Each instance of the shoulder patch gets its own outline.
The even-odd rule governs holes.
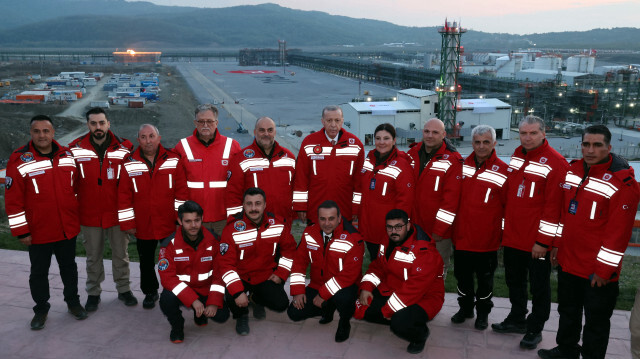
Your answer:
[[[158,263],[158,270],[161,271],[165,271],[169,266],[169,262],[166,258],[162,258]]]
[[[497,171],[499,170],[499,166],[497,165],[493,165],[492,168],[493,171]]]
[[[349,138],[349,144],[355,144],[355,139],[353,138]]]
[[[20,159],[24,162],[29,162],[35,159],[33,153],[29,152],[24,152],[20,157]]]
[[[243,153],[244,157],[248,158],[252,158],[255,157],[255,151],[252,149],[246,149]]]
[[[220,246],[220,253],[221,255],[225,255],[228,250],[229,246],[227,243],[221,243]]]
[[[6,176],[5,179],[5,186],[7,190],[11,188],[12,182],[13,182],[12,177]]]

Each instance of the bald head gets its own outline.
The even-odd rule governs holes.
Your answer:
[[[266,154],[270,154],[273,149],[275,141],[276,132],[276,128],[275,123],[271,118],[267,117],[260,117],[256,122],[254,132],[255,140],[258,145]]]
[[[436,150],[441,146],[446,135],[444,123],[440,120],[436,118],[432,118],[426,122],[423,131],[423,142],[426,149],[429,152]]]

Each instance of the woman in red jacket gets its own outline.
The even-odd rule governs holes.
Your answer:
[[[414,180],[410,163],[410,159],[406,153],[397,149],[395,145],[396,141],[396,132],[394,127],[387,122],[376,127],[374,134],[375,149],[369,152],[365,160],[361,174],[359,183],[362,196],[359,211],[359,223],[358,228],[365,240],[372,260],[376,259],[379,245],[388,243],[388,238],[385,228],[385,215],[392,209],[401,209],[408,213],[411,213],[414,195]]]

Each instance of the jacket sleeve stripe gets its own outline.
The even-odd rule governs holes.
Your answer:
[[[210,291],[213,292],[217,292],[223,294],[225,293],[225,289],[223,286],[216,284],[212,284],[210,288]]]
[[[381,281],[375,274],[371,273],[368,273],[370,274],[367,274],[362,278],[362,282],[369,282],[373,284],[376,288],[381,282]]]
[[[557,224],[555,224],[541,220],[540,219],[539,229],[539,233],[543,234],[548,236],[555,237],[555,236],[557,232]]]
[[[622,259],[623,257],[623,253],[618,252],[602,247],[601,248],[597,256],[597,260],[607,265],[617,267]]]
[[[445,210],[441,209],[439,209],[436,215],[436,219],[437,219],[441,221],[450,225],[454,222],[455,217],[455,213],[449,212]]]
[[[172,289],[172,291],[177,297],[186,287],[187,289],[187,285],[186,284],[181,282]]]
[[[238,275],[235,271],[232,270],[227,272],[221,277],[227,286],[229,286],[233,283],[239,281],[240,281],[240,279]]]
[[[402,309],[406,308],[406,306],[398,297],[395,293],[389,298],[387,302],[392,310],[396,312]]]
[[[27,223],[25,212],[26,211],[24,211],[17,214],[8,216],[9,221],[9,225],[11,229],[17,228],[26,225]]]
[[[118,212],[118,216],[119,222],[122,222],[132,220],[135,218],[134,212],[133,208],[126,208],[128,209],[120,210]]]
[[[292,260],[285,257],[281,257],[279,261],[279,262],[278,266],[282,268],[288,270],[286,271],[291,271],[292,266],[293,262]]]
[[[302,273],[292,273],[290,277],[290,284],[293,285],[305,285],[305,275]]]
[[[338,282],[337,282],[335,278],[330,278],[325,284],[326,287],[329,292],[332,296],[336,294],[338,291],[342,289]]]
[[[187,138],[183,138],[181,141],[181,143],[182,145],[188,160],[193,160],[194,158],[193,154],[189,145]]]

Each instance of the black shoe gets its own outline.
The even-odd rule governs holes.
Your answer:
[[[507,333],[526,334],[526,323],[516,323],[509,321],[505,320],[500,323],[495,323],[491,325],[492,329],[498,333]]]
[[[426,343],[426,339],[424,340],[418,341],[414,341],[410,342],[407,348],[407,352],[411,354],[416,354],[421,353],[424,349]]]
[[[540,332],[535,333],[531,332],[527,332],[523,338],[520,342],[520,347],[524,349],[535,349],[542,339],[542,336]]]
[[[337,330],[335,336],[335,342],[339,342],[338,343],[346,341],[349,337],[351,328],[350,321],[349,319],[340,319],[339,322]]]
[[[85,305],[85,310],[88,312],[93,312],[97,310],[98,309],[98,305],[101,301],[100,296],[89,295],[87,301]]]
[[[458,324],[462,323],[467,319],[473,318],[474,316],[473,310],[469,311],[467,311],[461,308],[460,310],[451,317],[451,321],[456,324]]]
[[[74,316],[76,320],[83,320],[87,318],[88,314],[86,310],[80,304],[76,304],[74,305],[68,306],[68,312]]]
[[[332,313],[324,313],[319,321],[319,324],[327,324],[332,322],[334,318],[334,312],[330,312]]]
[[[174,327],[172,326],[170,334],[170,341],[173,343],[182,343],[184,340],[184,332],[183,327]]]
[[[128,292],[120,293],[118,295],[118,299],[122,301],[123,301],[126,306],[134,306],[138,304],[138,300],[134,297],[131,291],[126,291]]]
[[[36,313],[33,318],[30,324],[32,330],[40,330],[44,328],[48,313]]]
[[[144,299],[143,302],[143,308],[146,309],[151,309],[155,307],[155,302],[159,299],[159,295],[156,293],[152,293],[154,294],[146,294]]]
[[[236,333],[242,336],[245,336],[249,334],[250,330],[248,322],[248,315],[245,314],[237,319],[236,322]]]
[[[554,347],[556,348],[548,349],[542,349],[538,350],[538,356],[543,359],[578,359],[579,355],[580,354],[577,354],[573,356],[567,355],[562,352],[559,347]]]
[[[475,321],[474,327],[478,330],[485,330],[488,326],[488,314],[482,313],[478,313],[478,315]]]
[[[258,304],[254,302],[253,305],[253,317],[257,320],[263,320],[266,318],[266,314],[265,307],[262,305]]]
[[[197,317],[194,310],[194,321],[197,326],[206,326],[208,323],[208,319],[206,315],[202,314],[201,316]]]

